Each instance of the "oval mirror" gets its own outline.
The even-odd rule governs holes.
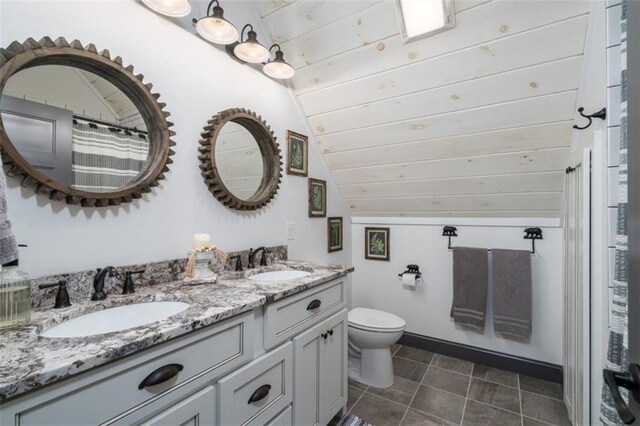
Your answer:
[[[235,108],[223,111],[212,118],[205,127],[200,144],[200,158],[203,177],[213,195],[227,207],[239,210],[253,210],[258,209],[269,203],[276,193],[281,179],[281,156],[273,133],[264,121],[254,113],[245,109]]]
[[[34,168],[57,182],[72,188],[92,192],[111,192],[127,186],[139,176],[147,161],[149,153],[149,142],[145,124],[141,114],[125,93],[103,78],[89,71],[62,65],[43,65],[22,70],[12,75],[4,86],[0,100],[0,112],[6,133],[19,154]]]
[[[215,160],[220,178],[225,187],[236,197],[245,201],[249,200],[257,193],[262,181],[264,168],[261,151],[257,142],[246,128],[230,120],[222,128],[215,145]]]
[[[8,166],[7,174],[22,176],[22,185],[36,185],[36,191],[53,199],[64,199],[69,203],[101,207],[130,201],[151,190],[164,175],[171,156],[169,126],[156,95],[150,93],[151,85],[142,84],[142,75],[133,76],[133,67],[124,68],[118,57],[112,62],[107,51],[96,53],[92,45],[80,51],[77,40],[69,44],[62,38],[54,42],[46,38],[38,43],[40,47],[24,42],[22,52],[14,42],[7,50],[17,51],[16,55],[0,67],[0,132],[3,160]],[[27,45],[38,54],[24,49]]]

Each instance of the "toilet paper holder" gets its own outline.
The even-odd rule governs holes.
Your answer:
[[[416,278],[421,278],[421,274],[419,268],[419,266],[414,264],[411,264],[407,265],[407,270],[402,273],[398,274],[399,277],[401,277],[405,274],[409,273],[416,274]]]

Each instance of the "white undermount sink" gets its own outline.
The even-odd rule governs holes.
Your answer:
[[[122,331],[152,323],[166,319],[189,308],[189,304],[181,302],[162,301],[127,305],[107,309],[87,314],[68,320],[46,330],[39,335],[50,338],[66,338],[91,336],[114,332]]]
[[[304,277],[310,275],[310,272],[295,270],[283,270],[281,271],[277,271],[265,272],[256,274],[249,277],[250,280],[263,282],[284,281],[291,280]]]

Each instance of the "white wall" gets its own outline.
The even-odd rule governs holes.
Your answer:
[[[391,218],[366,219],[354,217],[352,227],[353,261],[355,268],[353,279],[353,305],[389,311],[402,317],[407,321],[407,331],[427,336],[556,364],[562,364],[563,276],[562,230],[555,219],[425,219]],[[484,334],[456,327],[449,316],[452,298],[452,254],[447,248],[447,238],[442,236],[443,225],[455,225],[458,229],[458,238],[452,238],[452,245],[494,248],[531,249],[531,241],[523,239],[525,226],[542,226],[544,239],[536,242],[536,254],[533,258],[533,326],[531,342],[526,343],[494,336],[491,315],[491,296],[489,296],[487,321]],[[364,227],[377,225],[391,227],[391,258],[389,262],[364,260]],[[414,290],[403,288],[397,275],[406,269],[406,264],[418,264],[423,275],[423,279]]]
[[[222,249],[235,250],[262,245],[289,244],[291,258],[350,264],[349,220],[342,200],[332,181],[314,140],[310,138],[309,176],[328,180],[328,215],[345,216],[345,250],[331,254],[326,253],[326,219],[309,219],[307,215],[307,178],[284,175],[278,195],[265,209],[252,213],[240,213],[226,209],[208,191],[198,170],[197,149],[200,131],[208,118],[226,108],[243,107],[255,110],[271,125],[284,152],[286,130],[290,129],[304,134],[311,134],[289,89],[256,71],[233,61],[226,54],[150,11],[135,0],[97,1],[33,1],[1,0],[0,5],[0,45],[5,46],[13,41],[46,36],[64,36],[70,41],[76,38],[85,44],[95,43],[99,50],[108,48],[113,56],[120,55],[126,64],[134,64],[136,73],[143,73],[146,81],[151,82],[172,115],[169,120],[175,123],[176,154],[166,180],[150,194],[124,207],[95,210],[70,207],[35,196],[33,190],[20,188],[15,179],[10,179],[8,192],[9,214],[19,241],[30,245],[22,250],[21,264],[26,272],[38,275],[90,268],[182,257],[190,246],[193,232],[207,232]],[[257,20],[253,4],[249,2],[226,2],[225,7],[238,25]],[[296,223],[296,240],[286,241],[286,224],[289,220]]]

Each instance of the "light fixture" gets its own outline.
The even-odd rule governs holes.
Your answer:
[[[242,30],[241,35],[241,42],[234,47],[233,51],[236,57],[243,61],[251,63],[260,63],[265,62],[270,58],[270,54],[269,50],[257,41],[257,35],[251,24],[247,24]],[[244,33],[247,28],[250,28],[247,34],[247,41],[244,40]]]
[[[223,17],[224,12],[217,0],[212,0],[208,6],[206,16],[196,21],[196,30],[203,38],[213,43],[226,45],[233,43],[238,40],[239,35],[235,26]],[[211,9],[215,2],[215,6],[212,11]]]
[[[399,13],[403,39],[405,43],[432,35],[455,27],[455,17],[453,0],[396,0],[398,12]]]
[[[180,17],[185,16],[189,14],[191,10],[191,5],[189,0],[141,0],[145,5],[154,11],[161,14],[171,17]]]
[[[295,75],[295,71],[292,66],[285,61],[283,52],[278,44],[273,44],[269,49],[269,53],[275,47],[278,49],[275,53],[275,59],[268,62],[263,66],[263,72],[270,77],[277,79],[287,79],[292,77]]]

